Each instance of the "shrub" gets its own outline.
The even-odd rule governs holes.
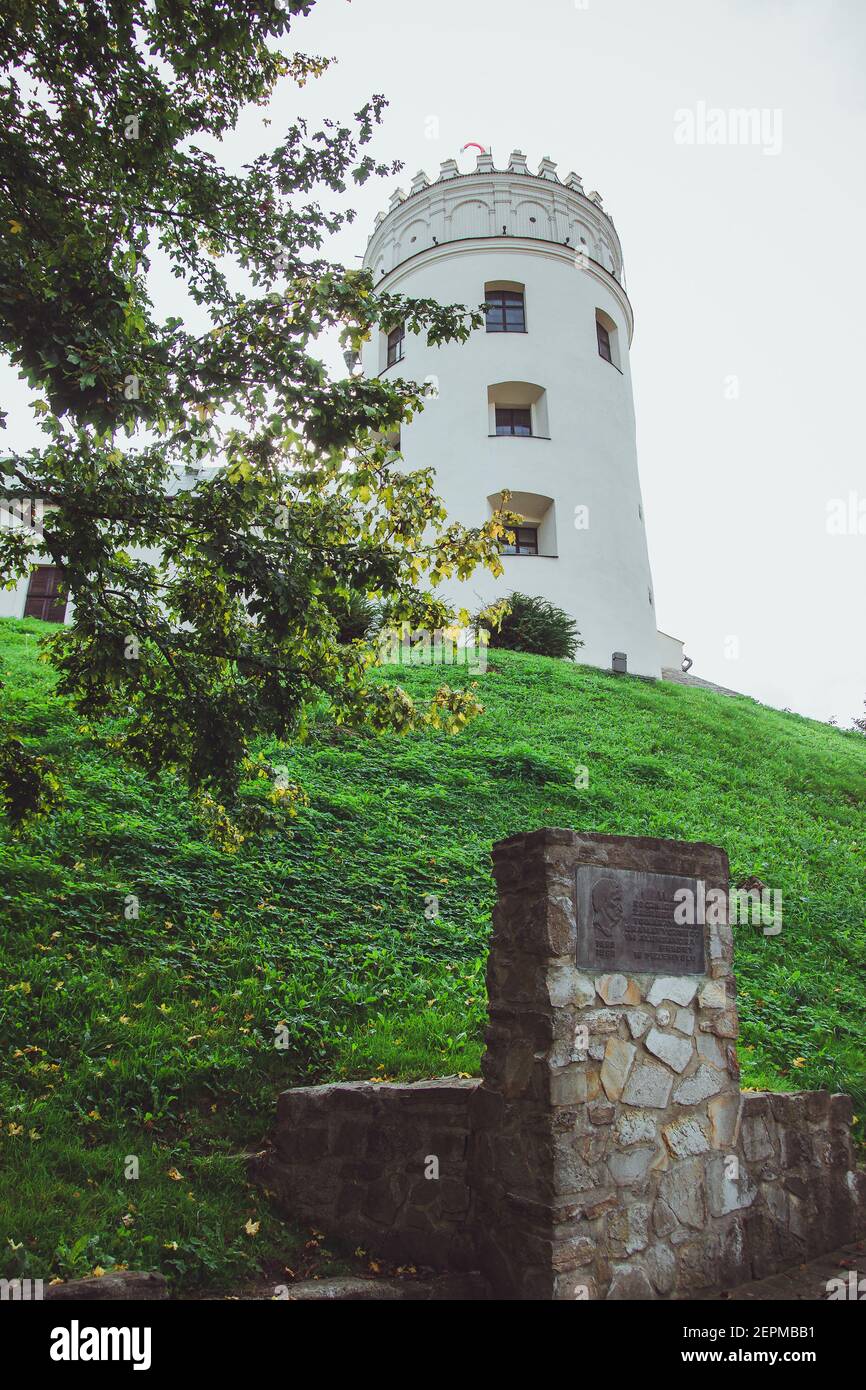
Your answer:
[[[365,640],[373,634],[378,623],[379,613],[377,605],[364,594],[354,590],[348,600],[342,599],[335,603],[333,611],[338,624],[338,642],[344,645],[356,640]]]
[[[576,623],[560,608],[546,599],[515,592],[509,596],[510,610],[502,620],[498,629],[479,618],[476,625],[487,627],[490,633],[490,646],[552,657],[573,658],[577,649],[583,646]]]

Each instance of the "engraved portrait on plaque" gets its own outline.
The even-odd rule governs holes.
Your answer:
[[[676,921],[677,890],[688,889],[692,905],[699,899],[696,879],[652,872],[581,865],[576,868],[577,966],[593,970],[625,969],[640,973],[705,974],[704,928],[701,922]]]

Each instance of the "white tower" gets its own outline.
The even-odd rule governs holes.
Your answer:
[[[579,661],[609,669],[613,652],[626,653],[630,673],[658,677],[661,665],[678,665],[677,644],[657,633],[637,464],[629,353],[634,318],[623,284],[620,240],[597,192],[587,194],[575,173],[562,182],[547,157],[533,175],[520,152],[514,152],[506,170],[495,170],[491,154],[479,154],[475,171],[461,176],[454,160],[445,161],[434,184],[419,172],[407,193],[395,191],[388,213],[379,215],[363,261],[384,290],[473,306],[491,302],[486,325],[464,343],[428,348],[422,335],[379,333],[365,347],[362,362],[366,375],[397,374],[418,382],[433,377],[439,393],[402,432],[400,446],[408,468],[432,467],[450,519],[477,526],[492,513],[504,488],[512,493],[510,508],[526,518],[513,554],[505,554],[502,579],[480,569],[467,582],[442,586],[447,597],[471,611],[513,590],[548,598],[575,617],[584,643]]]

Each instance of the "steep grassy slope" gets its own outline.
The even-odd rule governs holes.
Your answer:
[[[100,750],[53,694],[51,672],[35,658],[43,624],[6,622],[0,628],[7,686],[3,699],[28,739],[64,764],[69,801],[57,818],[30,835],[0,843],[4,884],[0,912],[0,1274],[68,1275],[120,1263],[165,1270],[186,1287],[279,1268],[291,1249],[265,1201],[244,1185],[242,1150],[266,1132],[280,1086],[344,1077],[410,1077],[478,1069],[485,1007],[483,969],[492,893],[489,845],[506,834],[546,825],[713,841],[728,849],[735,881],[754,874],[784,895],[784,929],[770,938],[751,926],[737,929],[744,1085],[846,1089],[866,1106],[864,999],[866,972],[866,737],[695,689],[611,677],[566,663],[496,652],[478,687],[487,711],[463,736],[368,739],[323,728],[307,746],[279,755],[311,796],[292,838],[270,836],[223,856],[202,836],[176,783],[153,785]],[[438,683],[441,672],[415,669],[401,677],[418,694]],[[123,915],[130,893],[141,903],[138,920]],[[577,765],[589,768],[589,786],[574,788]],[[140,1177],[126,1178],[127,1155],[137,1157]],[[438,897],[439,915],[429,921],[431,895]]]

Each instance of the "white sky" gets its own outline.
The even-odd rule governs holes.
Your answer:
[[[223,155],[234,166],[272,142],[297,114],[348,118],[374,90],[391,101],[374,152],[406,164],[397,180],[371,182],[353,195],[359,218],[326,249],[348,265],[358,264],[375,214],[421,167],[433,178],[446,157],[470,169],[476,152],[459,153],[468,140],[491,147],[498,167],[519,147],[533,169],[545,154],[600,191],[620,233],[636,327],[631,353],[642,485],[659,626],[685,640],[694,673],[780,706],[847,725],[866,699],[866,471],[863,440],[866,207],[866,7],[861,0],[614,0],[352,0],[320,0],[309,19],[296,22],[293,47],[337,56],[340,64],[300,93],[284,85],[273,100],[265,130],[258,111],[245,118]],[[708,108],[761,108],[779,152],[765,155],[760,144],[685,144],[675,142],[675,112],[701,104]],[[2,444],[13,447],[37,442],[10,371],[0,366],[0,391],[20,403]],[[862,533],[827,534],[828,502],[854,494],[863,512]],[[179,312],[176,282],[164,279],[165,312]]]

